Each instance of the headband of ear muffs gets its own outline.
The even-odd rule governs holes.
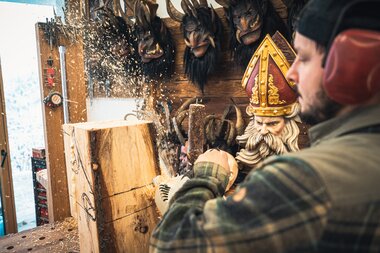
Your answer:
[[[374,95],[380,91],[380,32],[367,30],[351,29],[344,31],[337,36],[332,43],[326,59],[323,83],[326,92],[329,97],[336,102],[346,105],[353,105],[362,103],[368,100]]]

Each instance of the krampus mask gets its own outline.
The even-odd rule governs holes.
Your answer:
[[[91,28],[86,41],[88,56],[89,54],[89,70],[91,77],[95,79],[101,84],[107,81],[114,82],[131,75],[138,75],[139,68],[138,64],[136,39],[129,24],[121,17],[115,16],[112,10],[105,5],[97,10],[95,10],[96,14],[90,28]]]
[[[267,34],[273,35],[278,30],[285,38],[289,39],[289,32],[286,25],[274,8],[270,0],[216,0],[217,3],[223,6],[230,26],[230,46],[233,53],[234,59],[235,62],[245,69],[255,50],[256,50],[260,43]]]
[[[174,67],[175,49],[172,37],[164,22],[155,14],[159,5],[148,0],[136,0],[134,7],[134,12],[136,19],[136,30],[138,41],[138,52],[141,58],[143,71],[144,76],[150,80],[167,79],[171,77],[174,71]]]
[[[293,39],[294,39],[295,31],[296,31],[296,27],[298,20],[299,15],[304,6],[307,4],[308,0],[288,0],[287,3],[288,17],[287,24],[291,32],[292,38]]]
[[[186,46],[184,56],[185,73],[189,80],[199,86],[202,91],[209,75],[213,72],[218,63],[221,49],[220,45],[222,33],[222,24],[214,9],[209,7],[206,0],[186,0],[182,0],[181,6],[185,14],[183,14],[177,10],[169,0],[166,0],[168,13],[170,17],[176,21],[181,22],[181,25]]]

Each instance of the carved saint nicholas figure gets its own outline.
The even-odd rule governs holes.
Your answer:
[[[272,37],[267,35],[253,55],[246,70],[242,80],[242,85],[245,89],[250,99],[250,103],[247,108],[247,114],[251,117],[250,121],[243,134],[235,138],[241,147],[236,157],[240,169],[244,174],[257,167],[266,157],[277,154],[281,154],[298,150],[298,141],[299,129],[297,122],[301,123],[298,116],[299,106],[297,100],[297,93],[295,89],[295,85],[286,79],[286,73],[296,56],[293,50],[286,40],[281,34],[277,32]]]

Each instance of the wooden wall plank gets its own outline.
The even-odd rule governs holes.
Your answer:
[[[49,221],[52,222],[62,220],[70,215],[70,211],[64,151],[63,136],[61,127],[63,123],[63,107],[52,108],[42,104],[44,129],[45,141],[46,157],[48,172],[49,187],[48,196],[48,201]],[[74,43],[67,41],[61,34],[58,40],[62,45],[66,46],[66,69],[67,87],[69,106],[69,119],[71,123],[87,121],[86,104],[85,100],[86,96],[86,85],[84,75],[83,50],[81,41]],[[39,22],[36,26],[36,33],[39,64],[41,96],[44,99],[51,91],[56,91],[62,94],[61,73],[58,46],[54,45],[50,46],[44,36],[44,28],[46,24]],[[47,68],[47,61],[50,56],[53,61],[53,66],[56,70],[55,79],[56,83],[54,88],[48,87],[45,83],[45,68]]]
[[[61,36],[60,40],[66,47],[66,67],[67,87],[69,111],[69,119],[70,123],[87,122],[86,99],[87,95],[87,84],[85,76],[84,58],[83,47],[83,42],[80,37],[75,43],[68,42],[67,39]]]
[[[60,128],[63,123],[63,108],[59,107],[53,109],[42,104],[46,155],[46,163],[48,171],[49,189],[47,193],[48,199],[48,203],[49,221],[52,222],[65,219],[64,218],[69,216],[69,201],[67,198],[67,185],[65,165],[63,149],[63,136]],[[36,27],[37,46],[38,50],[40,79],[41,97],[44,98],[49,95],[51,89],[46,86],[44,78],[44,69],[48,68],[47,61],[50,55],[53,61],[53,65],[56,69],[56,83],[54,90],[62,94],[62,91],[60,79],[60,74],[59,55],[58,48],[54,46],[50,47],[44,37],[44,24],[38,23]]]

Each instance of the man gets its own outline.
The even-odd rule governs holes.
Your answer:
[[[316,124],[310,129],[311,147],[285,156],[272,157],[264,163],[260,170],[253,171],[240,186],[236,193],[225,200],[217,197],[223,194],[228,169],[222,152],[210,151],[200,156],[194,167],[195,178],[188,181],[174,196],[168,211],[152,234],[151,252],[339,252],[380,252],[380,169],[380,88],[379,84],[380,40],[380,4],[379,0],[369,2],[349,0],[311,0],[301,13],[294,44],[298,54],[296,59],[288,73],[288,78],[297,83],[300,96],[301,114]],[[350,83],[351,87],[339,82],[331,86],[330,78],[345,78],[352,75],[356,78],[360,77],[362,82]],[[345,32],[368,34],[368,43],[362,40],[354,41]],[[366,49],[363,45],[370,47],[373,52],[352,60],[343,59]],[[342,73],[336,72],[340,67],[369,59],[370,64],[356,63],[356,67]],[[352,46],[341,54],[335,54],[343,42],[347,42]],[[337,65],[331,65],[330,59],[341,60]],[[367,70],[366,76],[356,75]],[[335,88],[342,85],[339,93]]]
[[[243,174],[247,174],[253,169],[257,168],[264,159],[272,155],[285,153],[299,150],[298,145],[298,136],[300,131],[296,122],[300,122],[298,115],[299,109],[299,105],[297,101],[297,94],[294,88],[294,83],[286,80],[285,75],[289,68],[290,63],[294,61],[295,53],[284,37],[277,31],[272,37],[268,35],[265,37],[252,57],[249,63],[242,80],[242,84],[250,98],[250,103],[247,108],[247,114],[252,117],[250,122],[242,135],[236,138],[239,145],[243,147],[237,154],[236,158],[239,164],[239,168]]]

